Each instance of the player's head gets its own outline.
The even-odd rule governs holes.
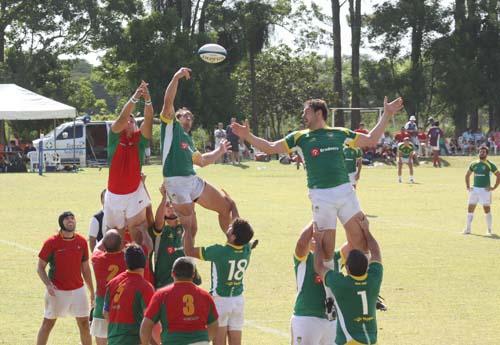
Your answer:
[[[236,122],[237,121],[236,117],[232,117],[230,121],[231,124]]]
[[[175,212],[173,205],[170,201],[167,201],[165,204],[165,216],[164,214],[165,221],[170,220],[174,220],[178,219],[178,218]]]
[[[146,258],[143,250],[139,245],[135,244],[132,244],[128,245],[125,251],[125,258],[127,269],[131,270],[144,269],[146,264]]]
[[[194,278],[195,274],[196,268],[194,261],[190,258],[185,256],[177,259],[175,261],[172,268],[172,276],[175,280],[179,280],[190,281]]]
[[[326,122],[328,114],[328,110],[327,105],[325,101],[320,99],[310,99],[305,102],[303,112],[302,118],[304,123],[307,128],[315,127]]]
[[[136,120],[132,114],[130,114],[127,125],[126,130],[125,130],[127,135],[131,135],[138,129]]]
[[[486,159],[488,155],[489,151],[489,149],[486,145],[482,145],[479,149],[479,158],[482,159]]]
[[[350,275],[358,277],[363,276],[367,271],[368,264],[368,260],[366,256],[362,251],[356,249],[352,249],[349,254],[346,261],[346,267]]]
[[[411,139],[407,136],[405,136],[403,140],[404,140],[404,143],[408,144],[410,140]]]
[[[76,220],[74,214],[70,211],[66,211],[59,215],[58,222],[60,229],[60,230],[64,231],[71,232],[75,231],[76,225]]]
[[[224,123],[220,122],[218,124],[218,129],[223,129],[223,124]]]
[[[106,232],[106,233],[103,238],[103,243],[104,247],[107,252],[117,252],[121,250],[122,239],[119,232],[115,229],[111,229]]]
[[[250,224],[245,220],[240,218],[236,218],[230,225],[226,234],[228,238],[229,243],[240,246],[246,244],[253,238],[254,232]]]
[[[413,114],[411,117],[410,115],[409,121],[414,122],[416,121],[416,118]]]
[[[185,131],[188,132],[191,130],[194,119],[194,116],[188,108],[184,107],[178,110],[175,115],[177,119],[178,120]]]
[[[106,189],[103,189],[100,195],[101,204],[104,205],[105,196],[106,192]]]
[[[401,132],[402,133],[406,131],[405,127],[403,125],[400,130]]]
[[[434,121],[433,125],[437,127],[440,125],[439,121]]]
[[[365,123],[361,122],[360,121],[359,128],[360,129],[364,129],[365,127]]]

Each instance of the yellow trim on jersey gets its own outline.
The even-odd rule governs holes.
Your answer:
[[[488,167],[491,173],[492,171],[493,173],[491,163],[486,159],[481,161],[483,162],[483,163],[488,166]]]
[[[243,249],[244,246],[243,245],[241,246],[236,245],[229,243],[227,243],[225,244],[235,249],[239,250]]]
[[[366,345],[368,344],[361,343],[353,339],[344,344],[347,345]],[[373,344],[371,345],[375,345],[377,344]]]
[[[346,258],[343,252],[341,251],[343,250],[338,251],[340,252],[341,264],[345,266],[346,260]],[[340,271],[340,266],[339,269]]]
[[[288,145],[287,141],[284,139],[283,140],[283,141],[285,145],[286,149],[288,153],[291,153],[292,151]]]
[[[200,260],[201,260],[205,261],[204,257],[202,253],[203,253],[203,248],[201,247],[197,249],[199,250],[199,256]]]
[[[295,254],[294,252],[294,256],[298,261],[302,262],[306,260],[309,254],[304,255],[306,256],[301,257],[297,256],[296,252]]]
[[[173,122],[173,118],[168,118],[164,116],[164,115],[160,113],[160,120],[164,123],[168,125],[172,123]]]
[[[201,157],[202,155],[199,151],[195,151],[194,153],[193,151],[192,157],[192,161],[194,164],[195,160],[203,158]]]
[[[367,273],[366,273],[361,276],[355,276],[351,274],[349,274],[350,277],[357,281],[363,281],[367,279],[368,275]]]
[[[302,136],[310,132],[310,130],[308,129],[303,129],[305,130],[300,130],[295,133],[294,136],[294,140],[295,146],[297,146],[297,142],[300,138]],[[291,153],[290,147],[289,149],[288,142],[287,144],[285,139],[285,142],[287,146]]]

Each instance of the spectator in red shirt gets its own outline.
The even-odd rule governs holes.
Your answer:
[[[354,132],[363,133],[363,134],[367,134],[369,133],[368,130],[365,129],[365,124],[361,122],[359,125],[358,129],[354,130]]]
[[[427,156],[427,152],[428,148],[427,143],[427,135],[424,130],[423,127],[419,127],[417,137],[420,143],[419,150],[420,148],[420,150],[419,154],[423,156],[423,157]]]
[[[401,126],[400,132],[396,133],[394,137],[394,138],[398,144],[399,143],[403,142],[405,137],[409,137],[410,136],[408,132],[406,130],[404,126],[402,128]]]
[[[37,345],[47,344],[50,333],[53,328],[58,317],[69,315],[75,317],[79,328],[81,345],[91,345],[92,341],[89,329],[89,305],[84,286],[84,280],[90,292],[91,304],[94,300],[94,290],[89,263],[88,245],[84,237],[75,233],[76,221],[72,212],[67,211],[61,214],[58,221],[60,228],[59,232],[46,240],[39,254],[37,273],[46,287],[45,302],[45,311],[44,318],[37,337]],[[48,275],[45,269],[48,263],[50,268]]]
[[[156,322],[161,321],[162,327],[162,344],[191,344],[208,345],[215,337],[218,327],[218,315],[213,298],[208,292],[196,286],[193,282],[195,274],[195,265],[192,259],[185,257],[180,257],[174,262],[172,273],[174,283],[156,291],[145,313],[141,328],[141,338],[142,344],[149,344],[151,340],[152,329]]]

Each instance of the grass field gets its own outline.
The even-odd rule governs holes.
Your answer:
[[[486,227],[482,210],[477,210],[473,226],[473,235],[465,236],[460,234],[465,222],[466,193],[464,185],[464,175],[470,158],[451,158],[449,167],[437,170],[425,164],[415,169],[416,184],[398,184],[394,167],[363,167],[358,193],[362,208],[370,218],[372,231],[381,245],[385,271],[381,293],[389,304],[389,311],[378,314],[379,344],[417,345],[444,344],[451,345],[500,344],[500,238],[484,236]],[[247,326],[244,330],[244,345],[272,345],[289,344],[289,323],[295,296],[292,253],[301,228],[311,217],[309,201],[307,197],[304,171],[273,163],[249,163],[246,169],[217,165],[198,170],[200,175],[215,185],[226,189],[238,203],[241,215],[251,221],[261,243],[254,253],[245,279],[246,313]],[[107,179],[107,169],[87,169],[77,174],[48,174],[42,177],[35,174],[0,174],[0,215],[0,294],[1,298],[0,327],[0,344],[33,344],[42,318],[44,288],[36,273],[37,253],[45,239],[57,230],[57,215],[64,210],[72,210],[76,214],[79,233],[86,234],[91,215],[99,208],[99,194]],[[218,227],[215,215],[197,207],[199,228],[197,245],[207,245],[225,240]],[[50,344],[79,344],[75,320],[60,318],[49,340]],[[153,195],[153,206],[157,206],[160,198],[157,190],[162,180],[159,166],[147,166],[144,171],[148,176],[146,183]],[[496,231],[500,231],[500,194],[497,190],[494,194],[493,219]],[[200,263],[204,286],[208,287],[209,265]],[[342,244],[344,237],[343,230],[338,229],[337,244]]]

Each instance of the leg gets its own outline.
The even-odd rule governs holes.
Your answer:
[[[214,340],[213,341],[213,345],[225,345],[226,343],[227,330],[227,326],[223,327],[218,327],[216,336]]]
[[[410,182],[412,183],[414,182],[413,175],[413,163],[411,159],[410,160],[408,163],[409,170],[410,176]]]
[[[241,345],[242,343],[242,331],[239,331],[232,330],[228,331],[228,344],[231,345]]]
[[[473,218],[473,216],[476,206],[476,205],[474,202],[473,204],[469,203],[468,208],[467,218],[466,229],[462,232],[465,234],[470,234],[471,232],[471,226]]]
[[[489,205],[483,205],[484,212],[487,225],[487,234],[491,235],[492,233],[492,218],[491,209]]]
[[[180,221],[183,226],[184,227],[191,230],[193,236],[197,235],[196,234],[197,229],[195,225],[196,223],[194,209],[194,203],[189,203],[185,204],[174,204],[174,209],[178,216]]]
[[[357,249],[367,253],[367,249],[368,251],[366,240],[360,225],[360,221],[364,219],[365,215],[361,211],[352,216],[344,225],[344,229],[345,227],[347,241],[352,248],[353,249]]]
[[[90,334],[90,330],[89,321],[88,317],[77,317],[76,319],[80,334],[81,344],[84,345],[92,345],[92,338]]]
[[[49,336],[55,324],[57,319],[50,319],[44,318],[43,320],[37,336],[37,340],[36,344],[39,345],[46,345],[48,341]]]
[[[132,240],[137,242],[138,240],[138,233],[140,232],[142,224],[146,222],[146,210],[144,207],[140,212],[130,218],[126,218],[127,227],[130,233]]]
[[[402,163],[401,159],[398,159],[398,178],[400,183],[401,181],[402,171],[402,167],[403,163]]]
[[[231,222],[231,217],[230,206],[229,204],[220,192],[208,183],[206,183],[202,193],[196,202],[207,209],[214,211],[218,213],[220,227],[225,234]]]
[[[333,257],[335,249],[335,244],[336,230],[334,229],[329,229],[327,230],[322,230],[326,232],[325,233],[323,237],[321,245],[323,250],[324,256],[324,260],[327,261],[331,261]]]
[[[107,338],[103,338],[95,337],[96,343],[98,345],[107,345]]]

